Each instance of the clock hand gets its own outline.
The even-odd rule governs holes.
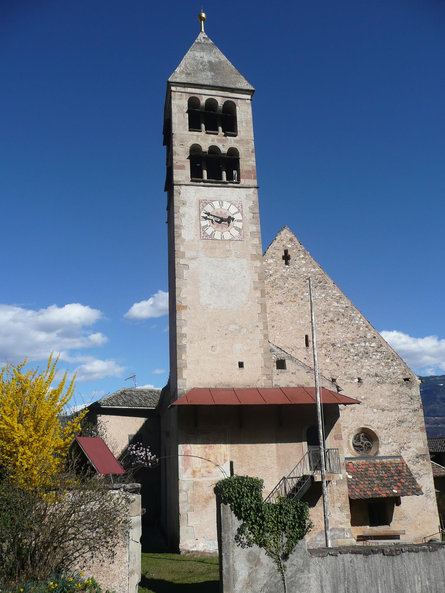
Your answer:
[[[225,223],[228,227],[235,219],[231,216],[224,217],[205,212],[205,213],[202,214],[202,218],[211,222],[213,222],[217,224],[221,224]]]

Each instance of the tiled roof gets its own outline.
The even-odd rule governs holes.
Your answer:
[[[394,497],[416,495],[421,495],[422,491],[411,472],[406,463],[402,457],[386,457],[362,458],[346,458],[346,469],[348,477],[348,484],[349,498],[354,499],[361,499]]]
[[[428,447],[430,452],[432,453],[436,453],[445,452],[445,437],[438,437],[434,438],[428,438]]]
[[[445,477],[445,467],[433,461],[431,463],[433,476],[434,478],[439,477]]]
[[[156,408],[160,398],[161,390],[159,389],[131,388],[123,388],[97,401],[94,405],[102,407],[139,408]],[[89,406],[91,410],[93,406]]]

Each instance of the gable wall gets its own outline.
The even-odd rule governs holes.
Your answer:
[[[422,488],[424,496],[402,497],[402,504],[397,511],[396,523],[410,523],[408,538],[415,540],[438,531],[438,520],[418,380],[414,374],[313,259],[290,230],[285,227],[277,236],[264,255],[264,262],[269,334],[270,340],[306,364],[313,366],[308,276],[312,278],[316,317],[318,360],[321,374],[329,378],[335,378],[343,394],[359,399],[361,405],[341,406],[341,420],[346,456],[358,456],[352,447],[352,438],[360,427],[371,428],[379,438],[379,455],[402,455]],[[291,257],[289,265],[285,265],[282,258],[285,248]],[[309,347],[305,347],[305,335],[309,335]],[[286,380],[283,370],[279,381]],[[414,519],[421,514],[421,519]]]

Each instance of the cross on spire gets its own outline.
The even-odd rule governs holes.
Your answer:
[[[284,249],[284,255],[282,257],[283,262],[284,260],[285,265],[289,265],[289,261],[291,258],[291,257],[288,252],[288,249]]]
[[[205,33],[204,28],[204,23],[206,19],[206,15],[203,10],[203,8],[201,8],[201,11],[198,17],[201,24],[201,32]]]

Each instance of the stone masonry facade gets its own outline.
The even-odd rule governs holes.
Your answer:
[[[404,527],[408,541],[421,541],[424,536],[439,531],[435,496],[428,451],[418,378],[407,366],[315,261],[287,226],[278,234],[264,255],[264,263],[270,340],[308,366],[312,366],[311,329],[308,277],[312,277],[317,334],[317,347],[320,373],[338,385],[343,394],[356,398],[361,405],[340,406],[342,439],[345,457],[356,457],[357,453],[352,446],[352,438],[362,428],[371,430],[378,438],[377,456],[402,456],[422,489],[423,496],[403,496],[401,505],[395,507],[392,527]],[[285,248],[290,258],[287,266],[282,259]],[[280,380],[286,382],[285,371],[281,371]],[[359,530],[352,528],[353,535]]]

